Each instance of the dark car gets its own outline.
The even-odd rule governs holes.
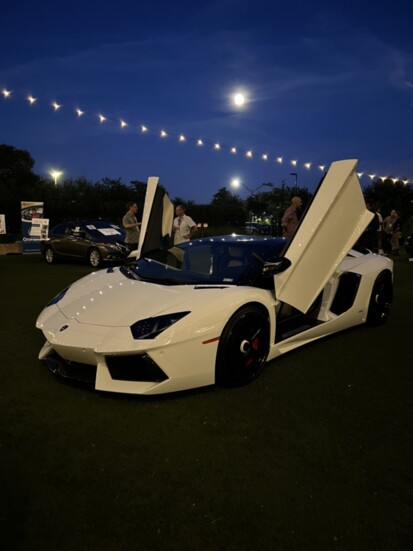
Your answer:
[[[75,220],[58,224],[49,233],[49,239],[42,241],[42,251],[44,258],[50,264],[59,259],[64,260],[85,260],[93,267],[97,267],[104,261],[122,262],[128,255],[129,250],[125,243],[125,230],[118,226],[103,220]]]
[[[244,226],[246,233],[254,235],[271,235],[271,225],[269,224],[257,223],[249,223]]]

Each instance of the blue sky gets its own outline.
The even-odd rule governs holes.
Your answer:
[[[413,179],[413,42],[411,25],[413,10],[407,1],[396,1],[384,8],[372,2],[321,2],[252,0],[117,2],[72,1],[70,5],[45,1],[40,4],[17,1],[3,5],[0,41],[0,88],[13,91],[7,99],[0,95],[0,142],[30,151],[36,162],[35,171],[45,177],[51,168],[62,169],[67,177],[96,181],[103,177],[145,181],[148,176],[158,175],[172,197],[178,196],[198,202],[209,202],[215,193],[237,176],[252,191],[264,182],[294,184],[293,172],[298,173],[298,184],[314,190],[322,173],[317,167],[342,158],[358,158],[360,173]],[[244,90],[248,101],[243,109],[236,108],[229,99],[236,90]],[[32,106],[26,99],[29,94],[38,99]],[[85,116],[77,117],[75,107],[85,111]],[[101,124],[97,114],[104,114],[108,120]],[[63,105],[56,113],[50,102]],[[360,180],[366,185],[369,180],[365,174]],[[187,141],[179,142],[179,134],[185,135]],[[141,124],[150,129],[142,135]],[[237,154],[231,154],[230,147],[237,147]],[[169,136],[160,138],[162,128]],[[221,145],[220,151],[214,149],[215,142]],[[122,119],[129,125],[121,129]],[[202,138],[204,146],[195,145]],[[245,155],[251,149],[252,159]]]

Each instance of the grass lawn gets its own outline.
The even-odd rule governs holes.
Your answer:
[[[249,386],[230,390],[213,387],[202,390],[154,398],[100,393],[69,385],[53,377],[36,358],[44,340],[34,323],[39,312],[58,291],[92,270],[83,265],[46,265],[39,255],[0,255],[1,342],[0,431],[0,543],[3,550],[250,550],[409,550],[413,549],[412,465],[412,370],[411,351],[413,299],[413,266],[404,255],[395,259],[395,303],[388,323],[380,328],[359,327],[323,340],[271,362],[261,377]]]

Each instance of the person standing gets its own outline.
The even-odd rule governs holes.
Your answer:
[[[391,254],[398,255],[399,253],[399,242],[401,235],[401,221],[398,212],[393,208],[389,216],[384,219],[383,226],[384,232],[387,238],[387,250],[391,249]]]
[[[302,200],[299,196],[294,196],[291,201],[291,204],[285,211],[281,221],[282,231],[283,237],[291,238],[295,232],[298,226],[298,218],[297,211],[301,208],[302,204]]]
[[[129,202],[127,205],[128,211],[123,217],[122,224],[126,231],[126,235],[125,242],[128,247],[130,251],[136,250],[138,246],[140,232],[138,227],[142,224],[137,221],[136,215],[138,207],[136,202]]]
[[[175,211],[176,217],[173,224],[174,238],[174,245],[190,241],[197,228],[196,224],[191,217],[185,214],[185,207],[181,204],[176,207]]]

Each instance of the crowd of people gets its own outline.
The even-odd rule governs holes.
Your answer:
[[[368,249],[379,254],[399,256],[402,233],[402,220],[396,209],[392,209],[389,215],[384,218],[379,210],[374,209],[370,201],[366,200],[366,208],[373,213],[373,218],[359,239],[357,245]],[[175,209],[175,217],[173,223],[174,245],[180,244],[191,240],[197,230],[197,225],[191,217],[186,214],[184,205],[180,204]],[[123,218],[122,223],[126,233],[125,241],[131,251],[136,250],[138,246],[141,222],[136,219],[138,208],[136,201],[127,204],[127,211]],[[281,222],[283,237],[291,238],[295,232],[299,224],[302,200],[299,196],[294,196],[289,207],[285,210]],[[406,248],[409,255],[409,261],[413,262],[413,235],[408,234],[406,238]]]
[[[374,209],[372,203],[366,199],[366,208],[373,213],[373,218],[358,240],[357,245],[368,249],[376,253],[386,255],[399,255],[400,247],[403,238],[402,235],[403,224],[400,215],[396,209],[392,209],[389,215],[384,218],[379,209]],[[296,196],[292,198],[290,206],[284,212],[281,223],[283,236],[289,238],[293,236],[299,224],[302,201],[300,197]],[[413,263],[413,235],[412,228],[410,232],[405,235],[405,243],[406,249],[409,255],[409,261]]]

